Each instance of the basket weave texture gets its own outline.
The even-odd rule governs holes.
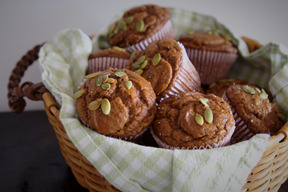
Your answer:
[[[51,93],[40,83],[34,84],[30,82],[26,82],[19,86],[22,77],[26,69],[38,58],[37,54],[41,46],[36,46],[25,54],[16,65],[9,79],[8,90],[8,95],[9,105],[12,111],[19,114],[25,107],[25,102],[23,98],[25,96],[32,100],[43,100],[46,113],[50,122],[53,127],[59,143],[61,151],[64,157],[66,162],[71,169],[75,177],[79,184],[90,191],[108,192],[119,191],[104,178],[85,157],[81,154],[70,140],[59,118],[59,113],[60,107]],[[286,180],[288,177],[288,121],[276,135],[270,137],[265,151],[262,157],[258,163],[253,169],[249,176],[248,176],[246,184],[243,186],[242,191],[255,191],[259,192],[274,191],[276,192]],[[249,39],[245,39],[248,46],[252,46],[256,50],[260,45],[254,46],[256,41]]]

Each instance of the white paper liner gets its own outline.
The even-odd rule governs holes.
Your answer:
[[[180,64],[178,64],[179,68],[179,70],[175,75],[172,85],[169,89],[165,91],[166,93],[164,97],[165,98],[185,92],[192,91],[200,92],[201,90],[201,83],[199,73],[191,62],[188,57],[185,49],[183,45],[179,42],[178,43],[182,50],[182,58],[183,58]]]
[[[223,79],[228,77],[232,66],[238,57],[238,55],[237,54],[233,54],[221,52],[210,51],[193,49],[191,48],[186,48],[187,53],[189,58],[194,65],[198,72],[200,76],[202,84],[211,84],[215,82],[220,79]]]
[[[235,128],[235,125],[228,134],[226,136],[223,140],[218,142],[219,143],[214,143],[211,145],[207,144],[206,146],[202,146],[198,147],[197,146],[191,147],[180,147],[172,146],[166,143],[159,138],[154,132],[152,126],[150,129],[151,134],[154,139],[160,148],[171,149],[189,149],[193,150],[198,149],[209,149],[216,148],[229,145],[230,144],[230,140]]]
[[[236,127],[231,139],[231,142],[229,143],[233,144],[250,139],[254,134],[248,127],[247,125],[241,118],[237,113],[231,104],[225,92],[222,97],[230,106],[231,110],[232,111],[235,122]]]
[[[129,59],[118,58],[114,57],[97,57],[99,58],[95,58],[88,60],[88,64],[87,73],[88,74],[100,71],[103,71],[111,67],[114,68],[122,69],[126,67],[127,64],[128,66],[129,60]]]
[[[170,38],[174,39],[174,34],[171,20],[168,20],[162,28],[158,31],[149,37],[143,40],[138,43],[125,48],[128,52],[132,53],[136,51],[141,51],[145,49],[151,42],[158,40],[166,39],[170,39]]]

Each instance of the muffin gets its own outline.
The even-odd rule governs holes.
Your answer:
[[[103,71],[109,68],[109,67],[113,68],[117,68],[121,69],[126,67],[125,66],[129,63],[129,61],[131,54],[126,51],[125,49],[114,46],[114,47],[107,49],[97,51],[90,54],[88,60],[88,67],[86,73],[88,74],[100,71]]]
[[[170,38],[174,38],[174,34],[171,21],[170,20],[170,11],[166,8],[160,7],[156,5],[145,5],[133,8],[125,12],[122,17],[113,24],[110,28],[108,34],[108,43],[112,46],[116,46],[127,49],[131,53],[137,50],[143,50],[147,45],[153,41],[157,40]]]
[[[280,118],[280,112],[279,107],[275,104],[270,102],[268,98],[268,94],[263,90],[265,89],[259,90],[261,89],[248,85],[231,85],[227,90],[224,95],[224,100],[230,104],[236,123],[236,128],[231,140],[232,143],[236,143],[240,141],[246,140],[250,138],[254,135],[258,133],[263,133],[274,134],[281,128],[283,124]]]
[[[212,32],[200,31],[196,31],[196,32],[185,35],[180,36],[179,41],[183,44],[187,51],[189,58],[195,67],[198,71],[201,79],[202,84],[207,85],[211,84],[220,79],[227,78],[230,72],[232,66],[238,57],[238,50],[231,42],[226,36],[224,37],[219,34]]]
[[[127,69],[131,70],[139,74],[146,79],[151,82],[153,88],[157,96],[158,101],[169,96],[189,91],[201,91],[201,84],[199,75],[195,68],[187,56],[185,49],[182,44],[173,39],[167,39],[165,40],[161,40],[155,41],[149,44],[145,50],[141,51],[137,51],[132,54],[132,58],[130,62],[127,66]]]
[[[157,107],[157,111],[155,119],[153,123],[152,134],[156,141],[160,147],[174,149],[174,148],[185,149],[202,149],[218,147],[228,145],[235,128],[235,122],[229,104],[225,102],[222,98],[212,94],[205,94],[194,92],[189,92],[176,96],[172,96],[162,101]]]
[[[117,69],[109,68],[108,70],[88,75],[86,80],[79,89],[73,96],[76,100],[76,110],[81,121],[85,125],[101,134],[118,138],[130,141],[134,141],[145,132],[153,120],[156,112],[156,96],[149,82],[137,74],[125,69]]]
[[[207,94],[211,93],[216,95],[222,97],[223,95],[230,86],[235,84],[244,85],[254,85],[246,80],[240,79],[234,79],[230,78],[232,79],[222,79],[217,81],[209,86],[207,90],[206,89],[206,94]]]

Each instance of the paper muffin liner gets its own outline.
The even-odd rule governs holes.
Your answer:
[[[114,68],[122,69],[126,67],[127,64],[128,66],[129,60],[130,59],[126,59],[114,57],[99,57],[97,58],[93,58],[88,60],[88,64],[87,73],[88,74],[100,71],[103,71],[111,67]]]
[[[247,125],[241,118],[235,110],[231,104],[225,92],[222,97],[229,105],[233,114],[233,115],[235,122],[236,127],[231,139],[231,144],[233,144],[250,139],[254,134],[248,127]]]
[[[191,62],[188,57],[185,49],[183,45],[179,42],[178,43],[182,50],[182,58],[183,58],[180,65],[179,66],[179,70],[175,75],[174,79],[172,83],[172,86],[165,91],[166,93],[163,99],[175,95],[185,92],[192,91],[201,92],[201,83],[199,73]]]
[[[198,147],[197,146],[191,147],[180,147],[172,146],[168,144],[163,141],[154,133],[153,128],[150,128],[150,131],[152,136],[160,148],[171,149],[187,149],[191,150],[202,149],[209,149],[221,147],[229,145],[230,143],[231,138],[235,128],[235,125],[230,132],[222,140],[217,143],[213,143],[212,145],[208,144],[206,146],[202,146]]]
[[[165,24],[160,30],[156,32],[152,35],[136,44],[130,46],[125,48],[128,52],[132,53],[136,51],[141,51],[145,49],[151,42],[158,40],[174,38],[174,34],[171,20],[168,20]]]
[[[238,57],[238,55],[236,54],[212,51],[200,50],[190,48],[186,48],[187,53],[190,60],[193,64],[199,73],[202,84],[208,85],[213,83],[220,79],[227,78],[229,75],[232,66]]]

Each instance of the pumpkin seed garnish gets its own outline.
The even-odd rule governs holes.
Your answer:
[[[98,109],[101,104],[102,100],[101,97],[100,99],[96,99],[96,100],[91,102],[90,104],[89,102],[88,109],[90,110],[94,110]]]
[[[266,93],[264,89],[262,89],[262,93],[260,95],[261,98],[264,99],[268,98],[268,94]]]
[[[120,30],[126,30],[127,28],[126,22],[122,19],[121,18],[118,22],[118,26]]]
[[[130,61],[131,61],[135,58],[136,54],[136,52],[133,52],[130,57]]]
[[[96,73],[92,73],[85,76],[86,79],[90,79],[95,77],[99,75],[100,74],[102,73],[100,72],[94,72]]]
[[[109,90],[111,87],[112,86],[108,83],[103,83],[101,86],[102,89],[105,90]]]
[[[211,123],[213,120],[213,114],[211,109],[209,108],[207,108],[204,113],[204,117],[206,122]]]
[[[195,116],[195,120],[198,125],[203,125],[204,124],[204,120],[202,116],[198,113],[196,113]]]
[[[127,25],[128,25],[133,22],[134,18],[135,17],[131,16],[127,18],[126,17],[126,21],[125,19]]]
[[[256,87],[257,88],[255,88],[258,93],[261,93],[261,90],[260,89]]]
[[[98,86],[98,87],[102,85],[103,79],[103,78],[104,77],[100,76],[96,79],[96,86]]]
[[[111,107],[110,103],[108,99],[104,98],[101,103],[101,109],[103,113],[103,114],[108,115],[110,113]]]
[[[106,83],[109,77],[107,73],[106,75],[103,75],[102,78],[102,83]]]
[[[107,78],[109,79],[105,82],[110,83],[115,83],[116,81],[116,79],[112,78]]]
[[[136,68],[136,69],[140,67],[141,64],[145,61],[146,57],[144,55],[140,57],[139,58],[135,64],[134,65],[133,64],[134,68]]]
[[[210,106],[206,103],[210,100],[206,98],[201,98],[199,99],[202,104],[206,107],[208,107]]]
[[[132,87],[132,82],[131,81],[127,81],[125,84],[126,88],[129,89]]]
[[[139,20],[136,24],[136,31],[139,32],[143,31],[144,27],[144,21],[143,20]]]
[[[117,71],[116,73],[115,71],[115,75],[118,77],[121,77],[125,75],[126,73],[121,71]]]
[[[148,60],[146,60],[142,63],[141,63],[139,68],[142,69],[146,67],[147,66]]]
[[[123,48],[121,48],[117,46],[113,46],[112,49],[117,50],[124,52],[125,52],[127,51]]]
[[[84,94],[85,90],[81,89],[77,91],[73,94],[72,98],[75,99],[79,98]]]
[[[255,94],[255,89],[252,87],[248,85],[244,85],[243,88],[243,89],[246,93],[253,94],[251,95]]]
[[[134,72],[141,76],[143,74],[143,70],[142,69],[138,69],[135,71]]]
[[[159,61],[160,63],[161,57],[160,53],[156,53],[153,58],[152,61],[152,65],[154,66],[158,65]]]

